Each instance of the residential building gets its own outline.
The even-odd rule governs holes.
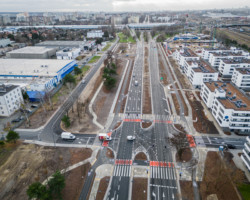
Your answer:
[[[102,38],[104,34],[105,33],[101,30],[95,30],[87,32],[87,38]]]
[[[201,97],[205,104],[210,109],[212,114],[220,126],[226,131],[232,131],[241,134],[250,134],[250,101],[248,97],[232,84],[218,81],[214,82],[203,82],[201,89]]]
[[[139,23],[139,16],[131,16],[128,18],[128,22],[129,24],[134,23]]]
[[[219,67],[218,69],[221,76],[226,77],[227,77],[231,78],[233,74],[234,69],[237,68],[250,68],[250,59],[244,58],[239,58],[229,59],[225,58],[220,60]]]
[[[211,53],[221,53],[234,52],[238,52],[238,51],[242,52],[242,50],[240,50],[234,47],[229,48],[231,49],[228,48],[223,47],[219,48],[203,48],[201,57],[206,60],[209,60],[210,54]]]
[[[54,89],[57,85],[61,83],[64,76],[72,71],[76,65],[76,61],[68,60],[43,59],[42,59],[0,59],[0,83],[9,83],[22,86],[25,90],[30,91],[44,91],[48,92]]]
[[[56,53],[57,59],[62,60],[70,60],[74,59],[80,55],[81,49],[79,48],[66,48],[57,52]]]
[[[35,46],[30,46],[26,47],[14,50],[7,53],[6,52],[6,56],[9,58],[24,59],[48,59],[56,55],[56,49],[54,48],[50,48]]]
[[[195,60],[199,60],[199,56],[192,51],[191,49],[187,48],[182,48],[184,49],[176,50],[175,52],[173,56],[174,56],[174,57],[177,61],[180,67],[183,69],[185,64],[185,61]]]
[[[234,83],[238,88],[246,91],[250,91],[250,68],[235,68],[233,74],[232,79],[232,83]]]
[[[184,70],[185,73],[187,77],[193,86],[197,88],[200,88],[203,82],[216,81],[218,80],[218,72],[213,69],[210,65],[210,64],[206,62],[203,60],[196,60],[194,61],[185,61]]]
[[[0,85],[0,116],[4,116],[7,117],[11,115],[20,108],[21,103],[23,102],[23,98],[22,94],[21,89],[19,86],[15,85]]]
[[[12,43],[14,42],[10,41],[10,39],[0,39],[0,48],[6,47],[7,46],[11,44]]]
[[[243,154],[241,155],[241,159],[242,159],[245,165],[249,172],[250,170],[250,137],[248,137],[250,136],[246,137],[246,143],[244,145]]]
[[[216,69],[218,69],[220,64],[220,60],[223,59],[236,59],[234,60],[238,59],[247,58],[249,57],[249,53],[247,52],[236,52],[238,53],[232,52],[226,52],[220,53],[212,52],[211,54],[210,52],[209,58],[209,62],[212,66],[213,67]]]

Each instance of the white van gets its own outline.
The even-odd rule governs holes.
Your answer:
[[[135,81],[135,86],[138,86],[138,81]]]
[[[67,132],[62,132],[61,134],[61,138],[65,140],[74,140],[76,138],[75,135],[71,134],[73,133]]]

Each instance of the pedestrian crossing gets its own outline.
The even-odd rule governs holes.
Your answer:
[[[175,173],[174,168],[170,167],[159,167],[151,166],[150,169],[150,178],[153,179],[163,179],[172,180],[176,180],[176,176]]]
[[[113,176],[124,177],[130,177],[131,173],[131,170],[132,166],[130,165],[115,165],[114,172]]]

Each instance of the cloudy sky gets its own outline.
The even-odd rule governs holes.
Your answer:
[[[226,8],[237,8],[245,6],[250,6],[250,0],[0,0],[0,12],[17,12],[28,11],[26,12],[35,11],[41,11],[45,12],[52,11],[135,11],[174,10],[200,9],[210,9],[219,8],[217,9]]]

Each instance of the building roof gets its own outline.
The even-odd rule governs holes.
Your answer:
[[[197,67],[193,67],[192,70],[196,72],[209,73],[215,73],[216,71],[215,69],[210,66],[210,64],[209,64],[203,60],[198,60],[200,61],[190,61],[190,62],[195,64]]]
[[[20,86],[14,85],[0,85],[0,96],[3,96],[11,91],[16,88]]]
[[[250,77],[250,69],[248,68],[235,68],[236,71],[240,73],[245,75],[249,75]]]
[[[43,59],[0,59],[0,77],[1,75],[8,76],[16,76],[14,75],[23,76],[45,76],[49,77],[57,75],[57,72],[62,68],[74,61],[70,60],[63,60]]]
[[[36,46],[30,46],[26,47],[14,50],[10,52],[7,53],[11,54],[43,54],[52,50],[53,50],[53,48],[49,48]]]
[[[236,58],[232,59],[224,58],[222,59],[221,59],[224,63],[229,64],[244,64],[242,63],[250,64],[250,59],[244,58]]]
[[[184,48],[184,50],[183,48],[184,52],[179,54],[183,55],[181,56],[188,57],[198,57],[198,55],[192,51],[192,50],[188,48]]]
[[[234,56],[245,56],[241,53],[243,52],[234,53],[236,52],[221,52],[223,53],[219,52],[212,52],[210,53],[214,55],[213,56],[219,57]]]
[[[57,54],[60,53],[64,53],[75,52],[73,51],[80,49],[78,48],[65,48],[57,52]]]
[[[222,81],[218,81],[214,82],[205,82],[204,84],[208,87],[211,92],[213,92],[217,89],[222,91],[222,90],[226,92],[226,97],[224,98],[218,98],[218,99],[223,106],[227,109],[231,109],[239,111],[250,111],[250,101],[248,97],[237,89],[237,88],[230,83],[220,82]]]
[[[83,44],[85,42],[83,41],[60,41],[56,40],[58,41],[46,41],[36,44],[36,46],[78,46]]]

